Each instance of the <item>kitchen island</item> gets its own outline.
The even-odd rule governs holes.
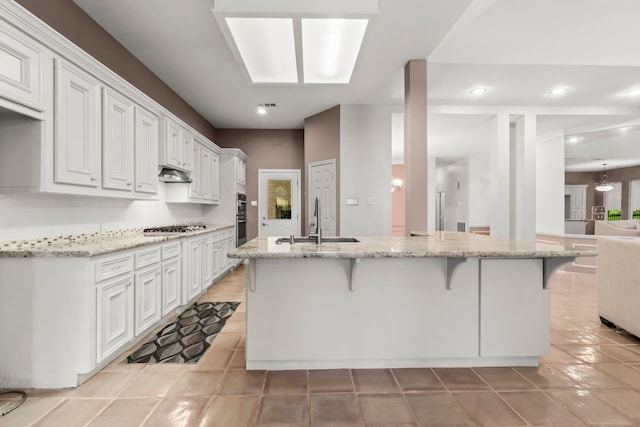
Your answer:
[[[257,238],[231,252],[228,257],[249,259],[246,275],[247,301],[246,358],[247,369],[306,369],[416,367],[522,366],[536,366],[539,357],[549,352],[549,280],[559,266],[579,256],[596,256],[596,250],[569,250],[559,246],[517,241],[456,232],[416,232],[414,237],[358,237],[359,243],[277,243],[274,237]]]

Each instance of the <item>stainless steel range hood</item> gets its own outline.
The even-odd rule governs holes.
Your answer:
[[[186,172],[174,169],[163,167],[159,175],[159,181],[167,183],[188,183],[192,182],[189,176]]]

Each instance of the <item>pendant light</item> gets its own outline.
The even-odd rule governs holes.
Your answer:
[[[597,191],[606,192],[612,190],[614,187],[610,184],[607,182],[608,176],[606,170],[606,163],[604,163],[603,166],[603,170],[601,174],[600,181],[596,182],[596,184],[595,188]]]

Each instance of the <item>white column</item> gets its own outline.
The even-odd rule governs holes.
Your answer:
[[[564,234],[564,183],[565,176],[564,167],[565,147],[563,134],[558,134],[537,143],[536,158],[536,228],[537,232],[556,234]]]
[[[428,222],[427,224],[428,230],[436,230],[436,198],[437,194],[436,189],[437,176],[436,161],[436,157],[432,156],[427,156],[427,175],[428,173],[427,182],[427,218]]]
[[[491,235],[495,237],[510,238],[510,142],[509,115],[505,113],[499,113],[492,119],[493,125],[490,137],[491,139],[489,153],[490,153],[490,183],[489,196],[491,201],[490,216],[490,225]]]
[[[511,193],[513,197],[511,201],[511,237],[520,240],[534,241],[536,233],[536,145],[537,135],[535,114],[526,114],[517,118],[515,125],[514,140],[511,146],[513,147],[512,158],[511,182],[515,187]]]

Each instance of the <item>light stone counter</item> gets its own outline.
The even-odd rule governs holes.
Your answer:
[[[74,235],[67,235],[28,240],[4,242],[0,243],[0,258],[15,257],[13,258],[27,257],[89,257],[107,254],[113,252],[154,244],[170,240],[199,235],[233,227],[233,224],[210,225],[206,224],[206,229],[182,233],[147,236],[142,233],[143,228],[112,231],[104,233],[93,233]]]
[[[561,258],[583,256],[597,256],[597,250],[566,248],[562,246],[532,242],[526,242],[458,232],[437,232],[413,232],[414,237],[355,237],[361,242],[351,243],[323,243],[319,245],[312,243],[296,243],[292,245],[288,243],[276,244],[276,237],[262,237],[254,239],[233,251],[228,256],[232,258],[254,259],[261,258],[421,258],[429,257],[446,258]]]

